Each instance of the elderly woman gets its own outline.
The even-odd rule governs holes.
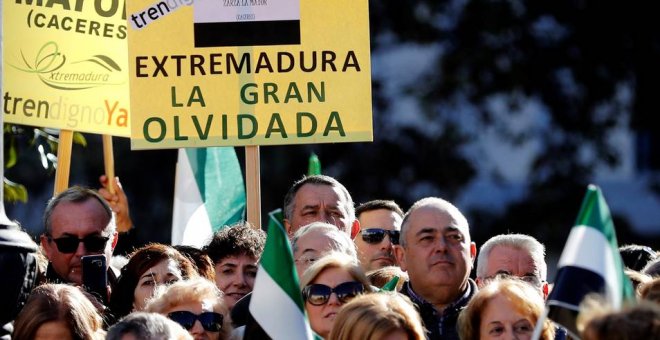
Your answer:
[[[332,328],[336,316],[341,306],[356,296],[372,290],[368,280],[355,258],[343,253],[330,252],[309,267],[304,273],[301,280],[302,293],[312,330],[322,337],[327,338]]]
[[[221,340],[228,339],[231,332],[231,324],[229,316],[229,310],[221,292],[214,283],[202,278],[194,278],[189,280],[179,281],[169,286],[159,287],[154,297],[146,306],[146,311],[158,313],[165,315],[182,326],[196,339]]]
[[[180,280],[199,276],[192,262],[173,247],[167,245],[154,243],[138,249],[130,255],[128,263],[122,268],[120,277],[112,292],[109,305],[113,315],[117,320],[133,311],[142,311],[148,299],[152,297],[156,286],[170,284]]]
[[[104,339],[103,321],[96,307],[78,287],[62,284],[45,284],[34,289],[30,295],[27,302],[15,320],[12,339],[21,340],[44,339],[55,339],[70,340],[74,339],[91,340]]]
[[[538,292],[529,284],[517,279],[496,279],[477,292],[459,316],[458,325],[461,340],[497,339],[512,338],[523,340],[529,340],[532,335],[537,321],[541,316],[544,310],[544,301]],[[540,339],[549,340],[554,339],[554,330],[551,321],[547,320],[544,324]]]
[[[333,328],[329,336],[329,340],[350,340],[354,339],[369,340],[379,340],[383,339],[394,340],[422,340],[426,338],[421,318],[409,298],[403,295],[392,292],[384,292],[375,294],[367,294],[355,298],[341,308],[335,319]]]

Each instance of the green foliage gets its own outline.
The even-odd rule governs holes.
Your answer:
[[[43,128],[35,128],[12,124],[4,124],[4,153],[5,157],[4,162],[5,169],[16,167],[20,160],[36,156],[39,160],[41,165],[45,171],[52,175],[57,167],[57,152],[59,144],[58,131],[53,129]],[[10,202],[27,202],[28,198],[28,193],[24,185],[19,183],[15,183],[4,177],[4,200]],[[87,141],[83,134],[79,132],[73,132],[73,143],[86,147]]]

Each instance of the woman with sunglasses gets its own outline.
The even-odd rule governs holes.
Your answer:
[[[332,252],[327,254],[307,269],[304,273],[301,280],[302,293],[312,330],[325,339],[329,334],[334,323],[335,317],[342,305],[358,295],[373,291],[362,269],[354,258],[343,253]]]
[[[232,331],[228,308],[221,291],[209,280],[201,278],[195,278],[188,280],[179,281],[169,286],[162,286],[158,288],[153,299],[149,301],[145,311],[163,314],[183,327],[197,340],[221,340],[228,339]]]
[[[121,275],[112,291],[109,305],[113,318],[118,320],[133,311],[140,311],[144,310],[146,302],[153,295],[155,288],[159,285],[166,285],[180,280],[198,276],[195,268],[191,261],[177,250],[170,246],[162,244],[153,243],[138,249],[129,256],[129,262],[121,269]]]

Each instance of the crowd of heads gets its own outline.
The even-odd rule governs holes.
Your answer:
[[[469,221],[454,204],[438,197],[421,198],[405,212],[392,200],[373,200],[355,206],[348,190],[333,177],[318,175],[298,179],[284,197],[284,230],[288,234],[303,306],[313,332],[325,339],[530,339],[535,329],[541,340],[566,339],[566,330],[546,317],[546,300],[551,289],[544,245],[532,236],[521,234],[495,235],[478,248],[471,238]],[[259,339],[268,337],[248,309],[266,242],[266,233],[244,221],[219,229],[203,247],[151,243],[134,250],[119,268],[112,268],[110,259],[118,241],[116,221],[122,221],[122,231],[130,217],[117,217],[104,197],[93,190],[75,186],[54,197],[45,208],[40,248],[27,234],[14,227],[0,226],[0,265],[4,281],[0,285],[8,307],[0,310],[2,335],[17,339],[57,338],[62,339]],[[660,338],[660,257],[649,247],[633,245],[620,247],[621,256],[640,303],[612,311],[594,296],[581,305],[577,334],[569,335],[586,339]],[[105,254],[108,291],[102,298],[88,293],[82,261],[83,256]]]

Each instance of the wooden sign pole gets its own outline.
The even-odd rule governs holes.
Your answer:
[[[257,229],[261,229],[261,217],[260,194],[260,165],[259,146],[245,146],[245,152],[246,164],[245,168],[247,204],[247,220]]]
[[[68,184],[70,172],[71,154],[72,149],[73,131],[69,130],[60,130],[57,160],[57,167],[55,179],[54,193],[53,197],[68,188]]]
[[[111,135],[102,135],[103,144],[104,162],[105,172],[108,182],[108,190],[111,194],[115,194],[115,179],[114,164],[113,143]]]

